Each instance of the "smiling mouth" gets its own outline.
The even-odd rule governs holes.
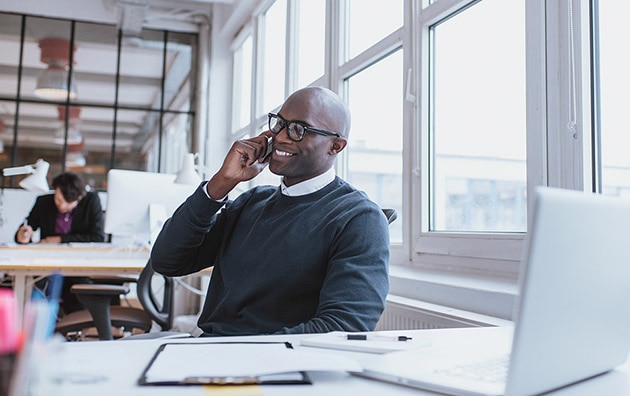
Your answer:
[[[283,157],[290,157],[294,155],[294,154],[279,150],[280,149],[276,149],[275,152],[276,155]]]

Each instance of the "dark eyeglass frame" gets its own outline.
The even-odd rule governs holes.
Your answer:
[[[287,130],[287,136],[292,140],[298,142],[303,141],[306,132],[314,133],[326,136],[330,136],[341,137],[341,135],[337,133],[323,129],[312,127],[301,122],[297,121],[288,121],[286,120],[278,114],[274,113],[268,113],[268,122],[269,130],[274,134],[279,134],[285,127]],[[276,121],[275,128],[272,127],[272,120]],[[299,128],[302,128],[302,133],[299,132]]]

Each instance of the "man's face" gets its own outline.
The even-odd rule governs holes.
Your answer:
[[[284,183],[288,186],[296,184],[322,174],[332,167],[335,157],[331,152],[334,142],[334,137],[327,136],[306,132],[302,141],[296,142],[289,138],[284,127],[274,138],[274,149],[269,164],[269,169],[275,174],[284,176]],[[330,126],[326,125],[326,118],[318,113],[293,102],[286,102],[278,114],[287,121],[299,121],[313,127],[330,129]]]
[[[65,200],[61,191],[58,187],[55,191],[54,196],[54,202],[57,208],[60,213],[64,214],[69,212],[77,206],[78,202],[79,201],[68,202]]]

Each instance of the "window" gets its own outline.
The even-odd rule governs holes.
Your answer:
[[[601,190],[604,194],[618,196],[630,196],[630,157],[628,153],[630,146],[628,138],[628,123],[626,119],[629,103],[627,99],[630,88],[630,77],[628,73],[630,69],[630,62],[623,49],[627,44],[630,34],[625,30],[618,29],[625,24],[624,19],[630,12],[630,4],[623,2],[597,1],[598,18],[596,22],[598,31],[597,42],[599,50],[599,81],[599,94],[598,98],[601,141]]]
[[[264,25],[262,34],[263,44],[261,51],[263,55],[263,63],[261,87],[262,101],[262,107],[259,111],[258,115],[263,115],[268,113],[272,109],[279,106],[285,100],[285,81],[286,71],[285,67],[286,55],[287,4],[286,0],[277,0],[263,16]]]
[[[390,227],[392,239],[392,264],[433,270],[456,271],[516,279],[527,225],[530,193],[538,184],[589,190],[591,169],[601,168],[600,183],[605,194],[627,195],[630,178],[623,131],[624,95],[629,88],[625,71],[630,66],[623,56],[626,35],[615,30],[626,6],[604,3],[597,13],[599,34],[591,36],[589,21],[591,6],[601,3],[595,0],[574,0],[561,4],[541,0],[509,2],[498,0],[410,1],[342,0],[336,1],[269,2],[267,7],[258,7],[248,24],[264,27],[253,40],[261,45],[254,57],[252,76],[266,80],[252,85],[257,111],[250,112],[241,136],[259,131],[264,122],[264,113],[276,108],[287,94],[307,84],[324,85],[340,94],[350,104],[353,120],[348,147],[337,160],[336,173],[364,191],[381,206],[395,207],[401,215]],[[600,54],[593,75],[599,90],[591,96],[591,37]],[[591,141],[591,111],[601,125],[600,141]],[[274,81],[275,99],[270,99],[267,80]],[[284,75],[268,76],[270,59],[275,72],[282,70]],[[572,116],[576,133],[568,133],[567,125]],[[270,20],[283,21],[273,25],[277,32],[270,32]],[[600,99],[594,106],[591,97]]]
[[[166,140],[171,144],[177,139],[178,152],[191,150],[192,125],[195,116],[196,34],[144,29],[136,37],[121,35],[115,25],[0,13],[0,47],[8,49],[0,59],[0,117],[5,128],[0,134],[3,149],[0,153],[0,168],[36,163],[37,158],[43,158],[51,164],[48,176],[50,180],[58,173],[67,170],[81,174],[94,189],[105,189],[108,169],[115,168],[175,173],[181,165],[181,156],[176,160],[177,153],[167,153]],[[72,94],[53,97],[38,96],[34,90],[54,81],[51,71],[56,71],[64,88],[71,88]],[[14,188],[22,176],[14,176],[5,185]],[[177,138],[168,132],[178,128]]]
[[[325,65],[326,9],[326,0],[311,0],[307,1],[292,2],[292,4],[298,7],[297,36],[297,76],[298,78],[297,87],[304,87],[324,75]]]
[[[524,3],[498,0],[483,0],[431,27],[433,49],[431,67],[432,94],[427,105],[431,107],[429,145],[432,152],[430,168],[430,231],[526,232],[526,167],[525,54]]]
[[[400,0],[392,0],[385,2],[378,0],[346,0],[347,14],[347,22],[348,26],[347,33],[348,39],[347,54],[346,58],[350,59],[355,57],[390,34],[394,32],[403,25],[403,15],[404,3]]]
[[[248,34],[240,46],[237,47],[233,54],[233,107],[233,128],[232,132],[236,132],[249,124],[251,115],[251,101],[252,75],[253,69],[252,36]]]
[[[366,192],[368,196],[382,207],[396,209],[400,218],[404,215],[401,198],[402,186],[402,150],[403,122],[402,109],[403,105],[402,94],[402,51],[398,50],[393,54],[388,56],[348,79],[348,101],[352,115],[352,125],[346,155],[348,163],[347,180],[357,188]],[[390,224],[390,242],[395,243],[402,243],[402,221]]]

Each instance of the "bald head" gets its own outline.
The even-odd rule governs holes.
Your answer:
[[[324,87],[307,87],[294,92],[289,96],[281,108],[291,107],[298,108],[309,114],[312,121],[308,124],[335,132],[347,139],[350,131],[350,111],[346,103],[334,92]],[[282,115],[282,108],[280,111]]]

